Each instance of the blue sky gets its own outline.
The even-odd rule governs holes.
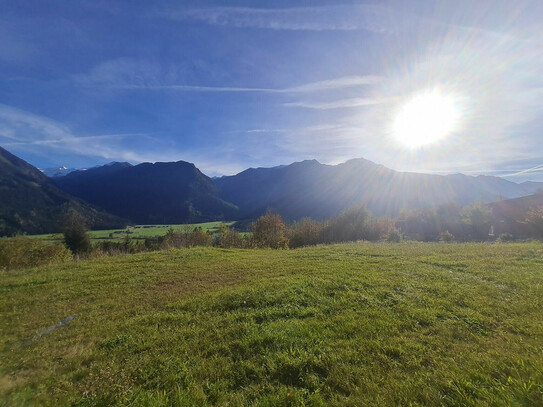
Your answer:
[[[543,180],[543,1],[375,1],[371,2],[277,1],[193,1],[31,1],[0,1],[0,145],[42,169],[55,166],[84,167],[115,161],[190,161],[208,175],[234,174],[248,167],[271,166],[315,158],[324,163],[334,164],[361,156],[394,169],[429,172],[503,175],[514,181]],[[431,89],[455,96],[461,112],[455,131],[439,143],[412,150],[401,145],[390,132],[399,110],[416,94]]]

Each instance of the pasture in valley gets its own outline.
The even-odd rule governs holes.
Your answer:
[[[228,226],[232,226],[235,222],[230,221],[226,222],[217,221],[211,222],[188,224],[164,225],[140,225],[130,226],[123,229],[101,230],[93,230],[88,232],[90,239],[94,242],[107,240],[114,241],[123,241],[127,235],[132,239],[141,239],[152,238],[165,235],[171,229],[176,233],[190,232],[196,227],[200,227],[204,231],[208,231],[213,232],[218,231],[221,224]],[[34,235],[29,237],[42,239],[53,242],[62,242],[63,237],[60,232],[55,234],[50,234]]]
[[[539,243],[507,244],[402,243],[398,244],[346,244],[283,250],[196,248],[111,257],[25,270],[0,273],[0,404],[8,406],[39,405],[118,406],[206,405],[305,406],[418,405],[471,406],[480,405],[543,405],[543,245]],[[39,337],[48,328],[73,315],[64,325]]]

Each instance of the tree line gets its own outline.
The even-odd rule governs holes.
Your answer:
[[[180,233],[171,229],[163,236],[132,242],[128,234],[123,242],[102,241],[94,245],[91,249],[98,254],[132,253],[136,252],[200,246],[214,246],[224,248],[262,248],[285,249],[320,244],[326,244],[356,241],[379,241],[398,242],[402,240],[457,242],[498,240],[505,241],[513,240],[514,236],[503,230],[499,233],[493,233],[495,222],[490,206],[477,202],[462,208],[454,203],[442,205],[436,208],[404,211],[395,219],[387,216],[375,217],[363,206],[355,206],[342,212],[334,218],[318,221],[307,217],[291,223],[286,223],[279,214],[269,211],[252,223],[249,232],[240,232],[223,224],[214,232],[205,231],[200,228],[187,226]],[[527,212],[525,217],[517,222],[524,230],[523,236],[529,238],[543,238],[543,208],[533,208]],[[90,241],[82,232],[80,223],[74,222],[64,232],[65,244],[75,253],[82,254],[91,250]]]
[[[86,258],[199,246],[213,246],[223,248],[261,248],[284,249],[313,245],[358,241],[378,241],[399,242],[403,240],[458,242],[495,240],[502,241],[514,240],[515,236],[502,227],[497,233],[493,225],[499,225],[500,219],[494,219],[490,206],[478,202],[464,207],[451,203],[430,209],[404,211],[395,219],[388,217],[374,217],[363,205],[349,208],[333,218],[319,221],[307,217],[288,224],[277,213],[269,212],[253,222],[248,232],[241,232],[223,224],[215,232],[205,231],[200,227],[187,226],[179,232],[169,229],[166,235],[142,240],[131,239],[129,233],[121,242],[106,240],[92,244],[83,220],[76,212],[68,213],[64,222],[62,245],[56,245],[33,238],[23,237],[0,240],[0,269],[7,268],[27,267],[63,261],[69,258]],[[543,239],[543,206],[529,209],[520,219],[515,220],[515,231],[525,238]]]

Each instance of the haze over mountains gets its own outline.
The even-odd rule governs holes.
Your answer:
[[[374,215],[397,216],[402,209],[429,208],[452,202],[462,206],[478,201],[491,202],[530,195],[543,187],[543,183],[534,182],[516,183],[492,176],[438,175],[398,172],[364,159],[354,159],[338,165],[327,165],[311,160],[270,168],[250,168],[236,175],[211,179],[192,164],[184,161],[134,165],[117,162],[85,170],[74,171],[64,176],[49,178],[34,167],[0,148],[0,235],[19,232],[38,233],[58,231],[62,213],[70,207],[85,217],[90,228],[109,228],[123,226],[122,218],[137,224],[166,224],[223,220],[255,219],[270,208],[288,220],[310,217],[317,219],[329,218],[354,205],[366,205]]]
[[[398,172],[364,159],[354,159],[338,165],[324,165],[315,160],[310,160],[273,168],[248,169],[234,176],[223,177],[215,180],[222,198],[239,206],[241,217],[255,217],[270,207],[287,218],[292,219],[308,216],[318,219],[334,216],[340,211],[355,205],[365,204],[374,215],[386,215],[397,216],[402,209],[432,208],[441,204],[453,202],[463,206],[476,201],[492,202],[504,198],[513,198],[531,194],[543,186],[543,183],[518,184],[496,177],[479,176],[475,177],[458,174],[445,176],[403,172]]]

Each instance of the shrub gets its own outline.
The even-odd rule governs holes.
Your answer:
[[[509,233],[504,233],[500,234],[497,240],[498,242],[503,243],[507,242],[511,242],[515,240],[513,235]]]
[[[213,238],[211,234],[205,231],[200,227],[196,227],[191,229],[189,225],[186,225],[181,233],[175,233],[171,227],[165,236],[158,238],[157,242],[160,249],[180,248],[184,248],[196,246],[207,246],[212,244]],[[150,247],[147,241],[146,246]]]
[[[303,218],[302,220],[293,224],[289,231],[290,241],[289,246],[293,248],[310,245],[314,245],[322,242],[323,236],[323,225],[310,218]]]
[[[253,244],[257,247],[270,247],[275,249],[284,248],[288,248],[289,242],[286,234],[287,229],[282,220],[281,216],[277,214],[268,213],[262,216],[252,225],[253,233]]]
[[[90,258],[97,258],[105,256],[112,256],[122,254],[133,254],[149,250],[144,242],[134,242],[130,239],[125,238],[122,242],[109,241],[107,240],[98,242],[92,246],[92,251],[88,254]]]
[[[250,246],[248,240],[238,232],[230,228],[224,224],[221,224],[219,230],[217,234],[216,245],[222,248],[246,248]]]
[[[326,242],[339,242],[363,240],[372,240],[373,234],[372,228],[370,227],[371,215],[364,206],[350,208],[339,215],[330,221],[325,229],[324,233]]]
[[[539,207],[531,208],[527,213],[525,222],[531,229],[531,236],[539,239],[543,238],[543,207]]]
[[[442,242],[449,243],[454,241],[455,239],[454,235],[452,234],[447,230],[444,231],[440,233],[440,241]]]
[[[19,236],[14,238],[0,239],[0,269],[8,270],[19,268],[26,268],[51,264],[59,263],[71,260],[72,256],[69,250],[64,246],[60,244],[54,244],[35,238]]]
[[[64,243],[70,249],[74,255],[78,255],[90,252],[91,248],[91,244],[83,218],[77,212],[70,212],[65,217],[63,229]]]
[[[400,232],[396,229],[394,220],[388,216],[384,216],[376,219],[372,223],[373,228],[374,230],[374,235],[377,236],[377,239],[388,239],[391,233]],[[401,239],[401,234],[399,234],[399,235]]]
[[[401,242],[402,238],[401,232],[399,230],[395,229],[394,229],[388,233],[387,241],[393,243],[397,243]]]
[[[477,240],[486,240],[489,234],[489,230],[492,223],[492,210],[486,205],[480,202],[476,202],[463,208],[461,212],[462,221],[470,227],[469,238]]]

